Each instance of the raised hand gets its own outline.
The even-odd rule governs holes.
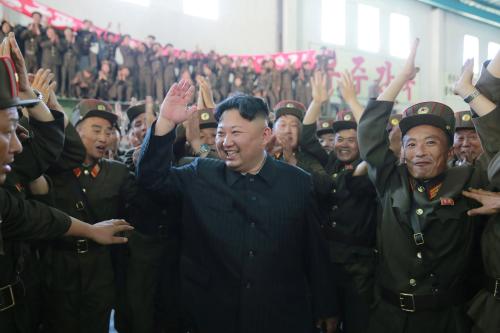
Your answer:
[[[461,76],[454,85],[453,90],[456,95],[460,95],[463,98],[467,97],[474,89],[472,82],[473,76],[474,58],[469,58],[471,59],[467,59],[462,68]]]
[[[327,87],[327,76],[320,71],[316,71],[310,80],[310,85],[311,83],[313,101],[317,103],[321,104],[329,100],[329,99],[333,93],[333,86],[328,92]]]
[[[339,89],[343,99],[348,103],[354,100],[356,100],[356,91],[355,86],[353,82],[352,76],[350,72],[346,70],[345,72],[341,73],[341,79],[339,83]]]
[[[188,108],[188,104],[194,94],[195,89],[192,84],[185,80],[181,80],[181,81],[172,85],[160,107],[160,117],[175,124],[179,124],[187,120],[190,116],[196,112],[197,108],[195,106]]]
[[[421,39],[417,38],[414,41],[409,55],[402,70],[401,74],[405,76],[407,81],[410,80],[414,79],[416,75],[419,72],[420,68],[415,66],[415,60],[420,40]]]
[[[196,78],[199,85],[201,94],[205,108],[215,108],[215,105],[216,106],[214,101],[212,89],[209,83],[201,76],[200,76]]]
[[[53,81],[54,75],[50,69],[39,69],[35,75],[32,82],[31,87],[39,91],[43,96],[43,100],[45,104],[48,104],[50,93],[54,90],[57,83]]]
[[[411,49],[404,66],[400,73],[398,73],[388,86],[384,90],[377,98],[377,100],[382,101],[388,101],[393,102],[406,83],[408,81],[414,79],[416,75],[419,71],[419,68],[415,66],[415,62],[418,46],[420,41],[417,37],[414,42]]]
[[[31,97],[32,93],[28,78],[28,74],[26,68],[24,58],[20,50],[16,40],[13,32],[10,32],[3,42],[7,41],[1,52],[0,56],[8,56],[13,60],[14,64],[18,77],[19,90],[21,95],[24,93],[29,92],[31,93],[29,97]]]

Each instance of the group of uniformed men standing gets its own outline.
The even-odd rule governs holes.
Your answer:
[[[84,99],[76,106],[70,121],[58,103],[50,70],[39,70],[29,83],[25,63],[12,33],[2,43],[0,50],[0,159],[2,163],[0,257],[0,332],[108,332],[111,309],[118,332],[311,332],[316,328],[328,332],[500,332],[500,228],[498,215],[500,196],[494,192],[499,185],[500,87],[500,54],[485,64],[476,85],[472,85],[472,61],[467,61],[454,90],[472,109],[458,112],[439,102],[420,102],[395,115],[393,103],[405,83],[416,75],[415,58],[418,45],[417,39],[404,67],[385,90],[365,107],[359,105],[350,73],[343,74],[338,87],[350,110],[339,112],[336,119],[320,119],[321,107],[331,98],[325,74],[317,71],[311,80],[312,100],[308,108],[296,100],[283,100],[275,104],[273,124],[266,103],[254,96],[236,95],[215,105],[210,83],[200,77],[196,105],[188,106],[194,95],[194,86],[185,80],[172,85],[157,114],[151,99],[127,109],[128,133],[132,148],[124,152],[119,149],[121,119],[102,100]]]

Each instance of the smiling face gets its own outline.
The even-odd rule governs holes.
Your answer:
[[[326,133],[319,136],[319,142],[325,151],[327,151],[327,153],[331,153],[335,148],[335,135],[332,133]]]
[[[258,117],[251,121],[243,118],[237,109],[231,109],[224,112],[219,120],[216,137],[216,145],[217,151],[221,159],[225,161],[226,166],[236,171],[244,173],[251,172],[258,168],[265,154],[265,147],[272,137],[272,132],[264,118]]]
[[[215,149],[215,145],[216,133],[217,132],[216,128],[203,128],[205,129],[200,129],[200,139],[202,144],[206,144],[210,146],[211,149]]]
[[[454,137],[454,153],[460,160],[465,161],[472,163],[480,156],[483,151],[479,137],[477,133],[474,129],[460,129],[456,131]]]
[[[452,150],[448,144],[448,139],[443,131],[436,127],[428,125],[422,125],[411,128],[403,138],[403,155],[410,175],[417,179],[423,179],[421,180],[431,179],[439,175],[445,171],[447,167],[447,160],[452,156]]]
[[[357,159],[359,155],[359,151],[357,137],[357,131],[354,129],[344,129],[346,130],[341,130],[335,134],[334,151],[338,159],[342,162],[346,163],[350,163]]]
[[[144,139],[147,130],[146,113],[142,113],[133,119],[131,126],[132,135],[136,137],[138,141],[139,145],[141,144]]]
[[[86,153],[85,163],[90,165],[96,162],[104,156],[111,143],[111,139],[113,129],[111,123],[106,119],[98,117],[88,117],[78,124],[76,128],[85,147]]]
[[[20,153],[22,150],[22,146],[16,134],[16,131],[18,123],[18,113],[16,107],[5,109],[0,109],[0,184],[4,183],[7,175],[11,170],[10,163],[14,162],[14,155]]]
[[[279,117],[275,123],[273,129],[273,131],[276,136],[281,142],[289,144],[291,148],[295,150],[298,146],[299,139],[301,128],[301,123],[299,119],[292,115],[288,114]]]

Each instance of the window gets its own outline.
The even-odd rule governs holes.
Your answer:
[[[488,45],[488,59],[493,59],[495,56],[500,50],[500,44],[493,42],[489,42]]]
[[[479,40],[477,37],[470,35],[464,35],[463,52],[463,61],[464,63],[467,59],[474,58],[474,72],[478,73],[479,63]]]
[[[379,10],[378,8],[362,4],[358,4],[358,47],[359,49],[371,52],[378,52],[380,47],[380,38],[379,15]]]
[[[403,15],[395,13],[390,13],[390,55],[401,58],[407,58],[410,47],[410,20],[408,16]]]
[[[197,17],[200,17],[213,20],[218,20],[218,0],[183,0],[183,8],[184,14]]]
[[[149,7],[150,5],[150,0],[122,0],[120,1],[129,3],[146,7]]]
[[[340,45],[345,45],[346,25],[346,0],[322,0],[321,29],[321,35],[322,41],[326,43],[330,43]]]

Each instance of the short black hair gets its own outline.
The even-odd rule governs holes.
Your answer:
[[[267,104],[263,99],[256,97],[244,94],[236,94],[232,96],[227,98],[217,105],[214,113],[215,119],[219,122],[221,117],[224,112],[228,110],[235,109],[239,111],[240,116],[247,120],[252,121],[257,117],[261,117],[267,120],[269,115],[269,108]]]
[[[41,17],[43,17],[42,13],[38,11],[34,11],[31,13],[31,17],[32,17],[36,14],[37,14]]]

